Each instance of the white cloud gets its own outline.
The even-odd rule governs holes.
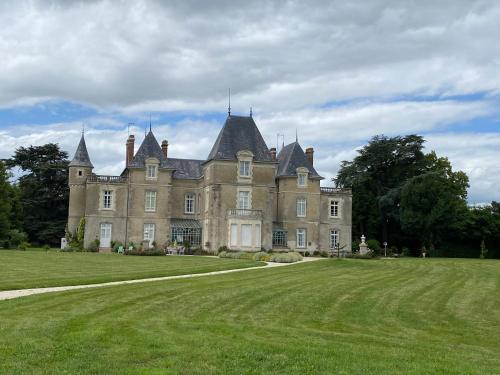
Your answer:
[[[258,111],[295,109],[324,102],[361,97],[416,93],[461,94],[482,91],[498,91],[500,79],[498,59],[500,48],[497,37],[500,33],[500,3],[483,1],[425,2],[397,2],[373,1],[369,3],[333,2],[241,2],[237,4],[231,1],[205,2],[160,2],[143,0],[128,3],[107,1],[73,2],[18,1],[0,4],[0,56],[2,60],[0,105],[7,106],[55,97],[101,107],[127,111],[187,109],[197,110],[225,108],[227,87],[233,86],[235,109],[246,110],[250,104]]]

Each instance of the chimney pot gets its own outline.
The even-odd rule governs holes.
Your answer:
[[[127,139],[126,146],[126,166],[127,166],[132,162],[134,155],[134,150],[135,136],[133,135],[129,135],[129,138]]]
[[[276,148],[272,147],[274,148],[270,148],[270,151],[272,158],[273,161],[276,161],[277,157],[276,159]]]
[[[168,142],[167,140],[163,140],[161,145],[162,153],[163,153],[165,157],[167,157],[168,151]]]
[[[305,152],[307,157],[307,158],[312,166],[313,166],[313,162],[314,156],[313,158],[314,153],[314,149],[312,147],[308,147]]]

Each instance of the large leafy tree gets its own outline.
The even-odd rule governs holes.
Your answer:
[[[0,160],[0,241],[4,241],[8,239],[9,232],[11,228],[11,212],[12,208],[11,195],[11,188],[8,179],[8,174],[5,167],[4,163]]]
[[[381,135],[372,138],[368,145],[359,150],[353,161],[343,161],[335,181],[338,186],[347,186],[353,189],[353,232],[356,237],[364,234],[371,238],[377,238],[388,242],[389,230],[393,236],[401,232],[399,225],[399,209],[400,189],[406,180],[425,171],[426,159],[422,151],[424,140],[421,136],[415,135],[388,137]]]
[[[23,229],[28,234],[30,241],[40,243],[57,244],[60,237],[64,236],[64,229],[67,218],[68,196],[68,166],[67,153],[60,150],[58,145],[50,143],[42,146],[21,147],[16,150],[14,156],[6,162],[9,168],[20,168],[22,174],[18,181],[21,206],[23,214]]]
[[[452,172],[451,167],[447,159],[440,159],[437,164],[430,166],[430,171],[412,178],[407,181],[402,188],[400,208],[402,229],[409,235],[418,235],[419,239],[433,251],[437,243],[463,227],[467,212],[467,199],[468,177],[462,172]]]

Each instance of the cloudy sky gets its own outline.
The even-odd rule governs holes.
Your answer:
[[[123,168],[128,125],[140,143],[150,117],[157,140],[168,139],[172,157],[206,158],[227,114],[227,89],[232,88],[232,113],[246,115],[252,105],[255,119],[269,147],[277,145],[277,134],[284,134],[285,142],[293,142],[297,129],[301,146],[315,148],[315,165],[328,184],[342,160],[350,160],[374,134],[403,135],[414,133],[425,136],[427,149],[449,157],[456,169],[464,170],[470,178],[469,202],[479,203],[500,199],[500,2],[496,1],[283,1],[183,1],[125,1],[3,1],[0,7],[0,158],[9,157],[17,146],[57,142],[72,158],[84,123],[89,152],[97,174],[119,174]]]

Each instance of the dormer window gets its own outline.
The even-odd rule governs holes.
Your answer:
[[[297,183],[298,187],[307,187],[308,173],[308,169],[304,167],[300,167],[296,169],[297,177]]]
[[[156,179],[157,177],[157,166],[155,165],[147,165],[147,175],[146,175],[148,179]]]
[[[236,154],[238,162],[237,166],[237,170],[238,182],[247,183],[251,181],[252,177],[252,170],[253,152],[246,150],[242,150]]]
[[[250,161],[241,161],[239,162],[240,166],[240,176],[243,177],[250,177]]]

